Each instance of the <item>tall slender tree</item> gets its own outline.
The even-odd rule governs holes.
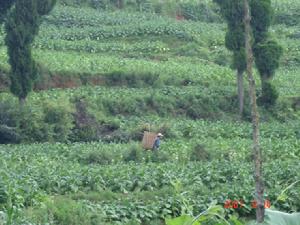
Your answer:
[[[31,52],[31,46],[38,32],[41,21],[41,16],[49,13],[56,3],[56,0],[16,0],[15,6],[9,15],[5,27],[7,35],[6,34],[5,42],[8,48],[9,62],[11,66],[10,76],[11,84],[10,89],[12,93],[18,97],[21,104],[23,104],[28,94],[32,89],[35,80],[37,76],[37,68]]]
[[[249,0],[250,9],[252,17],[251,23],[251,27],[253,31],[253,37],[252,44],[255,61],[257,67],[262,81],[262,94],[260,100],[261,103],[266,106],[270,105],[274,105],[278,96],[275,87],[272,86],[270,79],[275,75],[275,71],[279,65],[279,60],[282,53],[282,49],[269,35],[268,29],[271,24],[273,13],[270,0]],[[243,0],[214,0],[220,7],[222,16],[226,20],[228,28],[225,40],[225,44],[228,49],[233,52],[233,67],[237,72],[237,78],[239,102],[239,109],[241,115],[243,111],[244,101],[243,74],[246,68],[245,47],[245,42],[244,38],[245,30],[243,22],[244,12],[244,5]]]
[[[279,61],[282,54],[282,47],[278,45],[278,43],[271,39],[267,38],[266,40],[263,40],[254,46],[254,50],[256,66],[259,72],[261,78],[262,90],[262,94],[259,100],[261,104],[267,106],[271,106],[275,104],[278,97],[278,94],[275,88],[271,83],[271,78],[273,78],[276,70],[279,66]]]
[[[271,24],[273,17],[274,13],[271,6],[271,0],[251,0],[250,4],[252,16],[251,25],[253,28],[253,36],[254,38],[253,51],[255,58],[255,63],[258,70],[261,78],[262,92],[259,102],[265,106],[269,106],[275,104],[278,97],[278,94],[275,88],[271,83],[270,80],[274,77],[276,69],[279,67],[279,61],[283,51],[281,46],[271,37],[268,30]]]
[[[4,19],[6,16],[7,12],[12,6],[14,4],[15,0],[2,0],[0,6],[0,25],[4,20]]]
[[[22,104],[24,102],[27,95],[31,90],[35,79],[37,74],[36,66],[32,57],[31,50],[31,45],[38,30],[38,20],[37,5],[35,0],[17,0],[15,7],[9,16],[6,25],[6,30],[7,34],[5,40],[5,42],[8,48],[9,62],[11,66],[10,76],[11,84],[10,88],[12,93],[16,95],[19,99]]]
[[[243,19],[244,11],[243,2],[239,0],[214,0],[220,7],[222,16],[226,20],[228,28],[225,39],[225,45],[228,50],[232,51],[233,55],[232,67],[237,71],[237,84],[239,107],[239,113],[242,118],[244,107],[244,93],[243,74],[246,69],[245,44],[244,34],[245,32]]]
[[[253,145],[254,165],[254,169],[255,191],[256,195],[255,197],[257,202],[256,215],[256,219],[258,223],[262,223],[264,220],[264,201],[263,197],[264,191],[263,179],[262,170],[262,154],[259,142],[259,114],[257,109],[256,88],[255,80],[253,76],[252,66],[253,64],[252,38],[251,19],[250,9],[248,0],[244,0],[244,12],[245,34],[245,42],[247,65],[247,73],[249,84],[249,95],[251,102],[252,128],[253,126]]]

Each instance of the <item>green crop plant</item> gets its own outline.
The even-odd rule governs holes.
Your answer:
[[[151,5],[146,6],[155,13],[140,12],[134,0],[126,1],[123,9],[116,11],[109,4],[105,11],[101,4],[106,1],[75,0],[59,0],[57,5],[41,24],[39,33],[32,45],[33,58],[39,65],[41,76],[34,90],[27,96],[27,105],[21,112],[18,107],[18,99],[8,93],[8,72],[10,68],[4,39],[6,31],[0,30],[0,129],[4,127],[22,135],[21,144],[0,145],[0,222],[12,217],[15,225],[44,224],[71,224],[78,220],[87,225],[101,224],[106,225],[165,225],[165,220],[179,217],[184,213],[198,215],[208,209],[210,202],[216,202],[220,215],[229,219],[233,215],[243,222],[255,214],[250,204],[253,199],[252,155],[248,153],[251,145],[251,125],[246,114],[245,120],[236,122],[236,96],[234,72],[229,65],[230,52],[224,47],[225,23],[219,20],[213,20],[208,23],[202,19],[210,12],[219,13],[211,0],[201,1],[207,9],[202,18],[190,20],[170,17],[166,10],[178,5],[177,0],[162,2],[147,0]],[[270,112],[261,108],[261,145],[265,156],[266,198],[270,200],[272,208],[287,212],[300,211],[299,180],[299,156],[300,152],[298,99],[300,91],[298,28],[295,24],[300,2],[291,0],[273,1],[275,19],[270,28],[271,35],[275,37],[283,48],[283,57],[279,60],[280,68],[272,81],[280,94],[277,107]],[[155,153],[143,150],[140,144],[144,130],[150,129],[154,132],[163,132],[160,152]],[[245,208],[224,208],[227,199],[244,201]],[[198,5],[198,1],[191,1],[189,5]],[[259,83],[259,73],[255,71],[256,78]],[[213,225],[216,219],[209,216]],[[21,118],[25,118],[24,123],[19,122]]]

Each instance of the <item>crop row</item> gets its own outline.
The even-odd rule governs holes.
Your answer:
[[[80,28],[74,27],[70,28],[64,27],[58,27],[51,25],[44,25],[40,31],[40,35],[47,37],[51,39],[78,40],[86,39],[89,40],[99,40],[107,38],[122,37],[129,37],[149,35],[154,35],[158,36],[165,35],[171,35],[181,39],[188,40],[199,40],[199,41],[204,39],[209,41],[215,45],[220,45],[224,43],[220,30],[225,30],[224,25],[220,25],[216,24],[210,25],[203,23],[175,22],[177,21],[165,19],[166,20],[152,21],[144,21],[143,23],[112,26],[104,26],[100,24],[98,27],[90,27]]]
[[[155,14],[147,14],[147,12],[157,12],[156,16],[163,14],[168,14],[175,15],[176,11],[180,11],[187,19],[214,22],[219,22],[220,18],[215,15],[218,11],[216,5],[212,3],[212,1],[201,2],[200,4],[194,1],[188,1],[179,3],[177,2],[170,3],[170,1],[163,3],[158,4],[150,1],[142,7],[140,4],[140,11],[143,11],[144,15],[152,19]],[[97,24],[92,22],[89,19],[100,14],[104,14],[103,11],[95,10],[86,8],[84,9],[89,15],[85,16],[79,15],[83,12],[82,8],[77,7],[75,8],[71,7],[67,7],[69,12],[67,13],[63,11],[63,7],[58,6],[52,16],[49,17],[49,22],[56,23],[59,21],[59,24],[76,25],[74,22],[75,19],[80,21],[78,25],[93,25]],[[299,19],[299,14],[296,12],[299,11],[300,5],[296,0],[283,1],[277,0],[272,0],[272,5],[275,10],[275,22],[278,23],[296,24]],[[124,24],[128,20],[121,21],[117,15],[115,19],[103,19],[98,22],[104,22],[112,24]],[[163,13],[166,4],[168,9]],[[54,20],[58,18],[62,18],[64,19]],[[122,10],[121,13],[126,14]],[[158,7],[161,9],[157,11]]]
[[[184,57],[175,58],[160,62],[152,60],[121,58],[114,56],[108,56],[89,54],[78,54],[75,52],[59,52],[44,50],[35,50],[34,53],[35,58],[53,73],[62,73],[67,72],[74,75],[79,74],[87,74],[91,75],[102,74],[108,74],[117,71],[121,71],[124,73],[135,73],[140,74],[151,73],[159,75],[159,80],[164,84],[177,86],[186,83],[190,85],[210,86],[217,83],[225,88],[229,88],[229,89],[235,85],[235,77],[234,73],[231,69],[217,65],[213,63],[197,59],[192,59]],[[273,80],[277,88],[283,96],[295,96],[300,92],[299,87],[300,80],[298,75],[299,71],[297,68],[281,68]],[[0,52],[0,66],[3,68],[8,68],[7,61],[7,56],[3,48]]]
[[[129,43],[114,42],[110,42],[88,41],[82,40],[74,42],[72,41],[58,40],[48,39],[43,39],[39,38],[39,39],[35,41],[33,47],[41,49],[53,50],[58,51],[66,51],[87,52],[91,53],[112,52],[122,52],[131,53],[135,52],[140,53],[161,53],[166,52],[170,50],[166,44],[160,41],[141,41],[129,44]]]
[[[104,74],[119,71],[130,73],[135,72],[138,74],[149,73],[159,74],[161,79],[164,79],[166,84],[170,84],[174,83],[174,79],[180,82],[186,80],[196,84],[206,83],[210,83],[209,81],[219,82],[228,84],[233,82],[232,71],[228,68],[219,66],[213,63],[197,60],[190,60],[187,58],[182,57],[160,62],[155,60],[121,58],[116,56],[107,56],[92,54],[78,54],[75,52],[59,52],[43,50],[35,50],[34,55],[36,59],[52,72],[61,72],[66,71],[75,74],[81,73],[88,74]],[[7,58],[4,48],[0,53],[0,63],[2,67],[8,68],[7,62]]]
[[[28,96],[28,106],[37,109],[43,113],[44,109],[43,103],[50,101],[63,102],[64,106],[67,102],[72,101],[76,98],[84,98],[92,108],[94,112],[100,112],[105,115],[114,116],[123,115],[140,116],[144,117],[147,115],[158,115],[161,117],[174,117],[186,115],[193,118],[213,118],[220,119],[226,117],[230,113],[235,112],[236,108],[236,99],[233,95],[235,91],[235,87],[229,86],[224,87],[210,86],[200,88],[196,86],[177,87],[151,88],[118,88],[92,87],[87,86],[79,88],[62,90],[58,89],[34,93]],[[10,95],[2,93],[1,98],[2,102],[8,101],[17,105],[17,100]],[[289,113],[293,113],[293,109],[289,106],[282,111],[278,108],[279,115],[284,112],[286,117]],[[267,120],[267,114],[262,113],[262,120]],[[278,131],[278,134],[282,135],[282,131]],[[193,127],[190,127],[191,131],[193,131]]]
[[[66,51],[70,50],[80,52],[82,51],[91,53],[104,52],[119,52],[121,51],[131,53],[141,52],[151,54],[160,53],[164,53],[171,51],[179,55],[185,55],[211,60],[212,56],[221,58],[230,57],[225,48],[221,48],[223,41],[223,33],[220,29],[220,27],[207,27],[207,25],[202,24],[200,33],[195,35],[193,32],[199,32],[199,28],[195,27],[186,33],[196,38],[197,42],[193,42],[193,52],[187,44],[180,43],[184,45],[174,47],[171,42],[163,42],[159,40],[159,35],[155,40],[153,36],[148,37],[143,41],[135,41],[127,42],[123,40],[115,39],[112,41],[106,42],[100,41],[98,37],[94,38],[94,36],[98,31],[93,28],[85,28],[80,31],[74,28],[67,29],[63,28],[48,27],[44,26],[41,31],[37,39],[33,45],[36,48],[46,49],[60,51]],[[288,67],[295,65],[299,65],[299,60],[298,60],[300,52],[299,48],[299,44],[296,38],[292,38],[297,34],[297,29],[286,29],[281,26],[276,26],[271,30],[279,39],[280,44],[283,46],[285,55],[282,57],[281,64]],[[107,35],[112,37],[115,36],[113,29],[108,31]],[[0,45],[4,45],[3,34],[1,34]],[[222,64],[227,63],[230,61],[223,59]],[[117,32],[123,32],[117,28],[116,28]],[[121,34],[117,34],[116,37],[122,36]],[[178,26],[178,30],[181,30],[180,26]],[[108,30],[112,28],[109,26]],[[128,35],[131,35],[129,31]]]
[[[208,159],[221,160],[225,158],[229,160],[237,161],[241,161],[249,159],[252,151],[251,146],[251,129],[244,130],[230,123],[225,123],[223,127],[216,123],[216,128],[211,125],[206,128],[200,127],[203,125],[199,123],[196,130],[191,130],[189,125],[192,121],[186,121],[186,125],[181,124],[182,132],[171,127],[167,130],[165,134],[168,138],[164,139],[161,146],[162,152],[158,155],[153,155],[153,153],[147,151],[143,151],[140,143],[142,138],[143,131],[139,134],[138,143],[130,141],[126,144],[122,143],[106,143],[102,142],[88,143],[79,143],[67,144],[59,143],[50,145],[49,143],[30,145],[24,145],[23,148],[10,146],[9,149],[16,152],[22,151],[27,152],[27,157],[23,160],[31,160],[35,153],[39,157],[47,157],[56,161],[58,155],[65,158],[65,160],[82,164],[107,165],[118,163],[125,163],[132,161],[143,163],[152,162],[187,162],[191,160],[203,160]],[[287,129],[282,129],[281,132],[271,130],[272,128],[279,129],[280,125],[270,126],[261,128],[261,146],[265,161],[271,161],[280,158],[287,160],[294,160],[298,158],[300,154],[299,134],[296,127]],[[227,133],[224,134],[227,127],[241,131],[240,133],[232,132],[228,129]],[[208,155],[197,158],[192,155],[201,152]],[[135,124],[135,127],[124,129],[125,132],[131,132],[127,129],[134,129],[141,124]],[[8,155],[3,157],[7,160],[12,160],[12,156]],[[240,136],[245,134],[245,139]],[[245,124],[248,128],[251,124]]]
[[[174,182],[179,181],[191,197],[194,196],[203,196],[202,203],[215,199],[221,204],[228,198],[243,198],[245,202],[249,203],[253,197],[252,192],[253,183],[251,164],[243,161],[231,160],[214,160],[206,162],[196,163],[173,163],[151,164],[114,164],[107,166],[90,165],[86,166],[67,159],[63,154],[66,149],[60,149],[61,155],[51,153],[50,150],[46,155],[42,153],[44,149],[39,150],[35,149],[34,153],[28,150],[28,146],[24,147],[20,146],[26,151],[11,151],[9,147],[1,150],[1,164],[0,171],[2,175],[0,196],[1,200],[0,205],[4,206],[8,198],[12,198],[14,202],[19,203],[18,207],[38,204],[40,196],[46,194],[64,194],[71,193],[107,190],[117,193],[123,193],[158,190],[164,187],[171,187]],[[266,195],[274,202],[276,198],[281,192],[284,187],[288,185],[287,180],[291,182],[299,180],[299,165],[298,160],[285,160],[282,158],[265,162]],[[283,202],[290,207],[299,208],[299,195],[288,199]]]
[[[160,21],[164,19],[159,16],[154,14],[142,13],[135,13],[133,12],[129,13],[125,11],[112,12],[106,11],[102,11],[94,10],[90,8],[79,8],[57,5],[51,14],[45,18],[46,25],[52,24],[52,25],[68,27],[80,27],[93,26],[97,27],[105,25],[106,26],[111,26],[133,24],[138,24],[142,22],[149,21],[149,20]]]

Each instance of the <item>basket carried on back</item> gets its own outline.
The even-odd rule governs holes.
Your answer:
[[[152,132],[144,131],[143,139],[142,141],[142,145],[144,149],[152,149],[156,138],[157,134]]]

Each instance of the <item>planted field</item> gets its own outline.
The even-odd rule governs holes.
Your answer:
[[[90,8],[79,8],[58,5],[50,16],[46,18],[34,43],[34,57],[43,67],[42,73],[44,78],[38,88],[47,88],[46,83],[58,79],[62,82],[66,79],[80,86],[86,82],[100,84],[94,78],[102,79],[103,75],[109,76],[116,71],[130,75],[133,73],[138,74],[153,73],[159,75],[159,80],[162,84],[179,86],[188,85],[206,86],[218,83],[223,86],[235,86],[235,72],[228,68],[231,62],[230,54],[224,46],[225,24],[200,22],[173,19],[149,13],[131,12],[123,11],[119,12],[101,11]],[[299,91],[300,82],[297,75],[299,71],[299,38],[297,38],[298,26],[288,26],[276,23],[271,30],[272,34],[277,38],[284,49],[284,55],[281,60],[282,69],[275,78],[274,82],[278,87],[282,95],[295,96]],[[1,68],[6,72],[9,68],[5,48],[1,48],[0,61]],[[60,87],[54,83],[51,87]],[[64,87],[69,87],[66,81]],[[0,43],[4,44],[3,39]]]
[[[253,219],[255,214],[253,207],[254,192],[251,115],[248,96],[245,100],[245,110],[243,121],[238,120],[236,73],[231,67],[231,53],[224,47],[226,26],[218,14],[218,8],[211,0],[180,2],[170,0],[166,2],[154,1],[125,1],[124,9],[116,10],[114,3],[88,0],[60,0],[51,14],[45,18],[35,39],[32,52],[39,69],[39,77],[32,92],[28,96],[25,106],[19,107],[18,99],[9,94],[9,67],[4,38],[4,28],[0,32],[0,130],[2,143],[17,143],[0,145],[0,225],[99,225],[165,225],[165,218],[173,218],[185,214],[197,215],[205,210],[213,203],[224,208],[226,200],[243,201],[244,207],[224,209],[226,218],[234,214],[243,222]],[[287,212],[300,211],[299,159],[300,155],[300,75],[299,2],[291,0],[281,1],[273,0],[273,5],[276,13],[270,31],[283,48],[283,56],[280,60],[280,67],[272,81],[279,94],[278,105],[268,108],[259,107],[260,117],[260,142],[263,153],[265,184],[265,196],[276,209]],[[164,133],[159,152],[144,151],[140,145],[145,130]],[[258,94],[261,93],[259,74],[254,69]],[[248,92],[247,79],[243,81]],[[213,221],[204,225],[216,225]]]
[[[178,215],[182,210],[186,210],[184,202],[197,214],[207,208],[211,201],[216,200],[218,204],[223,205],[226,199],[243,199],[247,207],[239,210],[240,214],[246,216],[252,213],[251,205],[253,185],[252,170],[252,165],[249,160],[250,156],[251,132],[248,124],[240,125],[233,123],[200,121],[196,123],[192,121],[173,122],[172,130],[177,134],[177,139],[169,138],[162,146],[163,151],[154,156],[152,152],[145,152],[140,149],[138,143],[118,144],[92,143],[88,144],[40,144],[16,146],[4,146],[0,148],[1,158],[2,190],[2,204],[8,197],[17,208],[25,206],[31,210],[24,214],[37,211],[41,202],[55,205],[62,201],[73,201],[83,205],[91,213],[100,213],[104,221],[120,221],[124,222],[135,219],[149,223],[155,219]],[[277,199],[283,189],[293,180],[299,180],[299,166],[298,159],[300,147],[297,138],[297,127],[288,128],[280,124],[265,124],[262,128],[262,146],[265,156],[266,196],[277,208],[299,210],[299,193],[296,189],[287,193],[286,199]],[[38,222],[41,218],[31,218]],[[190,134],[195,134],[191,139]],[[204,152],[208,153],[207,159]],[[57,196],[53,200],[51,196]]]

